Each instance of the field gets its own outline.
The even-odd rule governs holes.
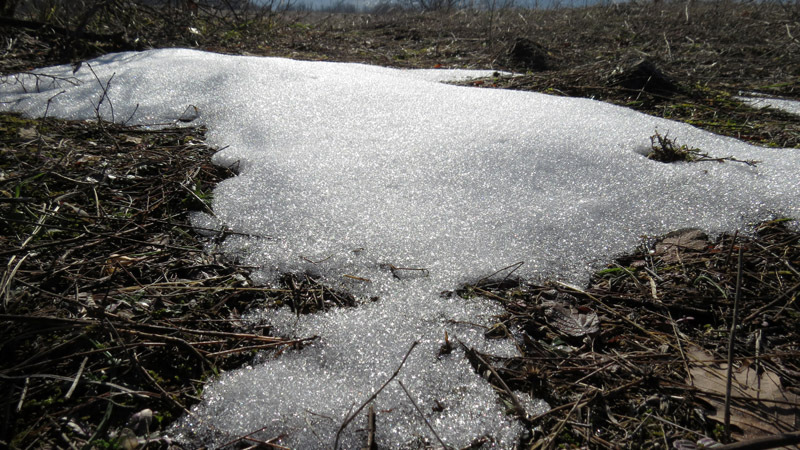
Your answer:
[[[76,122],[1,114],[0,119],[0,250],[3,260],[0,348],[0,445],[14,448],[171,447],[163,431],[201,397],[204,382],[221,371],[239,367],[260,350],[279,352],[306,344],[249,327],[238,319],[249,308],[288,305],[303,313],[358,304],[351,294],[333,291],[306,274],[287,274],[279,287],[253,286],[247,268],[213,251],[225,234],[208,236],[188,225],[187,211],[207,209],[214,184],[233,173],[211,165],[201,129],[146,130],[98,121]],[[799,443],[800,341],[800,237],[790,218],[777,218],[717,237],[680,229],[667,236],[644,236],[641,245],[595,274],[587,287],[506,279],[464,286],[449,295],[482,296],[501,303],[507,312],[486,333],[489,337],[514,338],[509,330],[525,330],[521,357],[503,360],[469,350],[470,361],[527,429],[520,448],[695,448],[701,439],[752,444],[758,435]],[[764,146],[800,149],[800,120],[777,110],[753,109],[736,98],[744,91],[800,100],[800,3],[652,2],[541,11],[507,8],[429,10],[386,8],[367,14],[220,8],[165,8],[111,1],[84,8],[54,1],[51,10],[18,8],[16,16],[0,18],[4,46],[0,66],[3,76],[59,63],[78,63],[108,52],[168,47],[188,47],[226,53],[365,63],[408,68],[477,68],[518,73],[469,82],[477,88],[518,89],[604,100]],[[513,392],[526,391],[552,405],[550,413],[526,417]],[[244,436],[232,446],[271,446],[269,440]],[[733,363],[734,391],[726,394],[726,368]],[[736,385],[748,377],[758,380],[762,392]],[[654,153],[670,147],[670,141],[654,141]]]

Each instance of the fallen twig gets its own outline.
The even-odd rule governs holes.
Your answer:
[[[356,416],[371,402],[379,395],[382,391],[398,374],[413,350],[418,345],[418,341],[414,341],[403,358],[401,362],[393,373],[380,388],[376,391],[357,409],[353,413],[348,415],[343,422],[336,434],[333,449],[338,450],[340,436],[343,431]]]
[[[737,322],[738,308],[741,292],[742,270],[742,248],[740,245],[738,255],[737,274],[733,310],[729,334],[727,360],[726,391],[724,406],[724,423],[726,438],[730,440],[730,405],[732,385],[733,363],[733,356]]]
[[[446,450],[448,447],[442,440],[425,416],[409,392],[403,384],[402,381],[398,380],[398,383],[422,419],[433,434],[434,436],[441,445]],[[374,426],[374,411],[372,410],[372,406],[370,406],[370,410],[372,413],[371,419]]]
[[[792,445],[796,445],[800,444],[800,431],[795,431],[757,438],[755,439],[714,447],[714,450],[764,450],[777,448]]]
[[[515,410],[520,419],[524,421],[528,421],[528,415],[524,407],[514,393],[491,365],[477,352],[467,347],[459,341],[459,343],[466,352],[479,360],[491,373],[511,400]]]

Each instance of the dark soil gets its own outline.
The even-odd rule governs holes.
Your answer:
[[[201,397],[204,381],[219,371],[239,366],[260,350],[303,346],[237,320],[246,309],[287,304],[298,313],[355,305],[357,298],[330,290],[304,274],[287,275],[277,288],[253,286],[248,269],[217,255],[214,249],[231,231],[192,229],[186,212],[207,209],[214,184],[233,173],[211,165],[201,129],[178,128],[150,131],[106,123],[24,118],[4,113],[0,118],[0,253],[3,257],[0,347],[0,445],[14,448],[170,446],[163,438],[163,429]],[[502,303],[507,312],[486,335],[517,340],[523,356],[506,361],[469,351],[475,369],[497,387],[500,397],[530,429],[520,446],[527,448],[689,448],[701,439],[748,440],[757,435],[797,430],[800,377],[800,314],[796,300],[800,287],[800,235],[780,219],[746,231],[710,238],[694,233],[643,239],[641,247],[595,274],[588,287],[554,283],[535,286],[506,274],[450,294],[465,296],[481,295]],[[2,19],[0,73],[8,74],[59,63],[77,63],[108,52],[163,47],[187,47],[229,53],[368,63],[400,67],[487,68],[521,73],[470,82],[475,85],[597,98],[767,146],[800,147],[797,117],[773,110],[754,110],[734,98],[744,90],[800,100],[800,5],[795,4],[714,2],[684,3],[661,2],[545,11],[395,11],[385,14],[274,13],[254,11],[160,9],[135,3],[106,2],[97,10],[55,14],[44,24],[38,15]],[[730,342],[735,370],[774,388],[759,399],[735,382],[729,430],[722,425],[725,396],[718,379],[727,363]],[[525,391],[547,400],[554,409],[540,417],[524,417],[512,391]],[[736,298],[738,327],[733,338],[730,332]]]

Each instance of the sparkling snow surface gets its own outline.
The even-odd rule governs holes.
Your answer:
[[[793,114],[800,115],[800,101],[787,99],[783,99],[763,96],[754,95],[752,96],[736,97],[737,99],[746,103],[753,107],[760,108],[773,108]]]
[[[213,195],[216,218],[196,213],[195,224],[212,227],[221,224],[254,237],[228,237],[222,249],[262,268],[256,279],[266,283],[284,271],[307,271],[323,277],[333,287],[349,289],[366,299],[360,307],[297,318],[288,311],[253,312],[250,319],[271,325],[277,333],[299,337],[320,336],[318,343],[276,358],[265,354],[249,367],[228,373],[205,389],[203,402],[174,431],[177,437],[200,436],[213,446],[263,428],[258,437],[296,448],[329,448],[345,415],[356,408],[391,375],[414,340],[420,342],[398,376],[446,444],[461,448],[480,436],[491,435],[499,449],[512,446],[522,430],[464,358],[462,349],[437,359],[445,335],[488,353],[511,355],[516,351],[510,341],[485,341],[481,335],[500,308],[486,300],[444,297],[439,294],[523,260],[525,264],[514,274],[533,279],[555,277],[578,284],[586,280],[590,269],[616,254],[633,249],[642,235],[654,235],[685,227],[699,227],[711,232],[735,229],[771,215],[800,217],[800,150],[763,149],[605,103],[522,92],[450,86],[437,81],[480,75],[476,72],[396,70],[362,65],[216,55],[182,49],[108,55],[90,63],[103,85],[113,75],[108,92],[116,120],[144,124],[176,121],[191,104],[200,110],[195,124],[208,126],[210,144],[225,148],[214,157],[218,164],[238,167],[240,175],[220,184]],[[32,77],[10,78],[0,88],[2,108],[69,118],[94,118],[101,86],[85,65],[74,74],[68,65],[40,71],[72,81],[39,78],[39,94]],[[437,442],[396,382],[376,399],[378,444],[383,447],[404,448]],[[715,156],[762,161],[756,168],[737,163],[662,164],[644,157],[655,131]],[[342,448],[356,448],[364,444],[366,419],[362,414],[343,434]],[[387,266],[427,269],[427,273],[401,270],[396,280]],[[525,397],[533,415],[547,406]],[[112,118],[108,99],[100,106],[104,117]]]

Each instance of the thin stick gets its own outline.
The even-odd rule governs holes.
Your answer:
[[[800,287],[800,283],[797,283],[786,291],[784,291],[781,295],[777,297],[773,300],[759,308],[744,319],[743,318],[743,323],[748,322],[763,312],[767,309],[773,306],[783,299],[787,297]],[[772,317],[774,321],[777,315]]]
[[[224,448],[236,443],[257,433],[265,430],[269,425],[260,428],[242,436],[240,436],[234,439],[224,443],[223,444],[218,447],[220,448]]]
[[[143,332],[135,330],[120,328],[121,332],[155,340],[159,340],[159,339],[176,344],[188,350],[192,354],[196,356],[202,363],[206,364],[215,375],[219,375],[219,371],[215,365],[210,361],[197,349],[185,340],[177,337]],[[116,335],[118,334],[116,329],[110,321],[106,321],[113,329]],[[127,346],[123,342],[123,347]]]
[[[90,64],[86,63],[87,67],[89,68],[102,90],[102,94],[97,104],[98,105],[93,105],[95,110],[96,116],[98,123],[103,131],[106,131],[102,124],[102,119],[100,111],[102,104],[105,99],[108,99],[108,103],[111,114],[111,122],[114,123],[115,121],[113,105],[109,96],[108,95],[108,91],[110,87],[111,82],[115,75],[115,73],[113,73],[104,86],[96,73]]]
[[[595,399],[598,391],[593,392],[595,393],[589,393],[593,396],[588,399],[583,399],[583,393],[579,400],[564,404],[549,410],[532,418],[530,422],[535,423],[541,419],[548,416],[567,409],[573,409],[577,407],[582,407],[587,405]]]
[[[163,331],[169,333],[173,333],[177,332],[195,335],[204,335],[252,340],[276,343],[288,342],[285,339],[274,337],[243,333],[227,332],[211,330],[199,330],[175,326],[171,327],[156,325],[114,321],[112,322],[117,329],[127,330],[131,328],[146,329],[153,331]],[[92,326],[101,325],[100,321],[93,319],[86,319],[66,318],[47,316],[39,316],[0,314],[0,320],[19,321],[41,321],[71,324],[75,326]],[[72,300],[58,294],[54,294],[44,290],[39,291],[64,300]],[[119,319],[111,314],[106,312],[106,316]],[[314,336],[307,339],[314,339]]]
[[[477,281],[474,285],[480,285],[482,282],[487,281],[492,277],[507,269],[514,268],[504,277],[503,282],[509,277],[524,264],[524,260],[519,262],[515,263],[497,270],[493,273]]]
[[[0,291],[3,295],[3,306],[4,310],[8,308],[8,304],[10,300],[11,288],[12,281],[18,270],[31,253],[28,253],[18,261],[11,270],[7,270],[4,274],[2,280],[0,280]],[[7,267],[10,267],[14,262],[16,255],[9,260]]]
[[[399,379],[398,382],[404,392],[427,426],[444,449],[448,448],[446,444],[442,440],[436,432],[423,413],[409,392]]]
[[[144,398],[149,398],[148,392],[133,390],[117,384],[102,381],[88,380],[84,379],[85,383],[106,387],[113,388],[125,394],[138,396]],[[11,376],[0,374],[0,379],[10,380],[17,379],[39,378],[52,379],[62,381],[72,382],[73,378],[59,375],[49,374],[33,374],[22,376]]]
[[[375,440],[376,427],[375,424],[375,413],[373,404],[370,404],[368,411],[368,433],[366,449],[369,450],[377,450],[377,446]]]
[[[26,377],[22,392],[17,406],[16,408],[16,412],[20,412],[24,403],[25,398],[27,393],[30,382],[30,378]]]
[[[567,414],[560,422],[557,426],[554,432],[552,432],[548,438],[548,442],[544,448],[551,448],[555,442],[556,438],[564,427],[569,418],[572,414],[577,408],[581,401],[583,397],[584,393],[580,393],[578,400],[574,404],[572,408]]]
[[[127,344],[121,337],[119,333],[110,320],[104,317],[104,323],[110,331],[112,335],[121,346],[123,350],[128,356],[131,361],[133,366],[139,370],[143,377],[147,380],[162,394],[162,398],[169,401],[179,408],[186,412],[188,414],[192,414],[178,400],[165,390],[148,372],[141,364],[135,352],[128,348]],[[213,365],[211,368],[214,369]]]
[[[777,448],[792,445],[800,444],[800,431],[796,431],[761,437],[746,441],[729,444],[718,447],[713,447],[717,450],[763,450]]]
[[[315,336],[310,338],[306,338],[288,341],[284,341],[245,347],[235,348],[207,354],[206,357],[210,358],[213,357],[217,357],[235,353],[239,353],[254,350],[258,350],[302,343],[318,339],[319,338]],[[197,345],[200,343],[193,343],[193,345]]]
[[[672,316],[671,312],[668,311],[668,315],[674,332],[678,348],[689,380],[691,385],[693,382],[693,377],[691,373],[685,353],[684,353],[680,339],[679,332],[677,325]]]
[[[729,248],[727,256],[725,266],[726,264],[726,267],[730,265],[730,263],[736,240],[738,236],[739,231],[738,228],[735,232],[733,238],[732,236],[731,244]]]
[[[374,393],[354,412],[346,417],[336,434],[333,450],[338,450],[338,447],[340,436],[343,431],[356,416],[371,402],[379,395],[382,391],[398,374],[413,350],[418,345],[418,341],[414,341],[399,365],[389,379]]]
[[[779,260],[791,271],[800,278],[800,272],[796,269],[790,264],[789,260],[776,254],[770,250],[765,246],[757,242],[755,244],[775,258]]]
[[[730,440],[730,405],[732,385],[733,357],[734,345],[738,311],[738,305],[741,293],[742,263],[742,247],[740,245],[738,255],[738,263],[736,284],[733,313],[732,321],[729,336],[727,360],[728,360],[726,390],[724,409],[724,423],[726,438]]]
[[[224,448],[241,441],[246,441],[258,443],[258,444],[272,448],[289,450],[288,448],[270,442],[278,438],[273,438],[268,441],[257,440],[257,439],[251,437],[255,434],[265,430],[270,425],[267,425],[242,436],[238,437],[219,446],[219,448]]]
[[[366,278],[356,276],[348,274],[343,274],[342,277],[343,277],[354,280],[363,282],[367,282],[367,283],[371,282],[371,280]]]
[[[461,342],[462,347],[468,352],[475,356],[481,363],[485,365],[488,369],[498,381],[503,389],[509,396],[518,415],[522,420],[527,421],[528,417],[527,413],[517,397],[514,393],[491,365],[483,359],[479,353],[471,349],[469,349]]]
[[[74,380],[68,391],[65,396],[65,399],[69,399],[72,395],[83,373],[86,364],[88,360],[88,355],[82,361],[78,371]]]

